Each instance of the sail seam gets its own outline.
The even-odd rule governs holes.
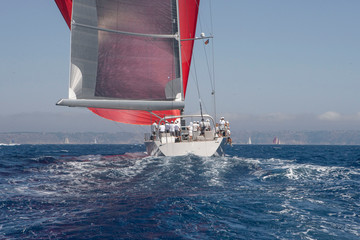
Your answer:
[[[72,26],[77,27],[82,27],[90,29],[108,32],[120,34],[129,35],[146,37],[159,38],[173,38],[177,40],[179,39],[179,37],[178,33],[174,34],[149,34],[137,33],[122,31],[115,30],[97,27],[92,26],[84,24],[78,23],[77,23],[73,21],[72,24]]]

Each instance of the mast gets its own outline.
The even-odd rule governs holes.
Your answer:
[[[184,98],[183,83],[183,79],[182,66],[182,62],[181,39],[180,23],[179,14],[179,0],[176,0],[177,17],[178,37],[178,42],[179,56],[180,70],[181,88],[181,100],[184,101],[185,97]],[[180,109],[180,113],[182,114],[183,113],[183,109],[184,108]]]

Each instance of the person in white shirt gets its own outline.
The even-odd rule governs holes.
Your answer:
[[[198,122],[194,121],[193,126],[193,131],[194,133],[198,131],[199,127],[199,126]]]
[[[219,133],[220,135],[219,129],[219,125],[220,124],[216,123],[215,131],[217,136],[219,137],[220,136]]]
[[[193,124],[191,121],[190,124],[188,127],[189,141],[192,141],[193,131]]]
[[[205,129],[206,131],[210,131],[211,130],[211,126],[210,121],[208,118],[205,123]]]
[[[158,127],[156,122],[154,122],[151,127],[152,135],[152,136],[155,141],[157,130]]]
[[[170,126],[170,134],[171,136],[175,136],[175,126],[174,121],[171,121]]]
[[[180,127],[177,123],[179,122],[175,121],[174,127],[175,131],[175,136],[178,137],[180,136]]]
[[[230,128],[231,127],[227,127],[226,133],[227,137],[227,145],[228,143],[231,147],[232,145],[232,140],[230,136],[231,135]]]
[[[165,126],[163,121],[159,127],[160,134],[161,133],[165,133]]]
[[[168,133],[170,132],[170,125],[168,121],[166,121],[165,124],[165,132]]]
[[[224,136],[225,132],[225,123],[226,123],[224,119],[224,117],[221,117],[220,121],[219,122],[219,126],[220,134]]]

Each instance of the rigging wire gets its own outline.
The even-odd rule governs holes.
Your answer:
[[[214,39],[212,39],[211,48],[212,61],[212,66],[211,68],[209,64],[209,59],[208,54],[206,50],[206,46],[207,46],[206,42],[203,38],[203,48],[206,61],[207,70],[208,72],[211,90],[211,94],[213,98],[214,115],[215,119],[217,119],[216,112],[216,103],[215,92],[216,94],[215,87],[215,67],[214,48]],[[210,29],[210,35],[213,35],[213,30],[212,9],[211,0],[209,0]],[[199,18],[199,23],[201,31],[202,29],[201,18]],[[212,67],[212,71],[211,70]]]
[[[195,79],[196,86],[199,100],[200,108],[201,115],[203,115],[202,110],[202,106],[204,107],[206,112],[208,112],[207,107],[206,109],[206,105],[203,106],[202,104],[202,100],[200,90],[198,76],[196,66],[195,56],[194,53],[192,59],[193,63],[194,73],[192,74],[194,79]]]
[[[205,40],[203,40],[203,48],[205,56],[206,63],[207,69],[209,75],[209,79],[211,88],[211,95],[213,96],[214,100],[214,110],[215,120],[216,118],[216,113],[215,96],[215,92],[214,61],[214,47],[212,43],[212,74],[211,72],[211,68],[209,62],[208,53],[207,55],[206,49]],[[195,55],[193,51],[192,59],[193,67],[194,71],[190,71],[190,73],[195,81],[196,86],[199,100],[201,114],[202,116],[202,107],[204,107],[206,112],[208,112],[207,108],[206,110],[206,105],[202,105],[202,101],[199,84],[199,80],[196,65]],[[198,16],[198,25],[200,29],[200,32],[203,32],[202,15],[201,11],[199,11]],[[213,27],[211,5],[211,0],[209,0],[210,16],[210,28],[211,36],[213,33]],[[186,59],[189,69],[190,67],[189,61],[191,61],[191,59]],[[197,7],[200,8],[199,4]]]
[[[193,53],[193,65],[195,77],[195,81],[197,90],[198,96],[200,103],[200,108],[201,106],[201,96],[199,87],[199,83],[198,78],[196,66],[195,57]]]
[[[216,102],[216,86],[215,69],[215,60],[214,43],[214,39],[213,39],[211,47],[212,47],[212,61],[213,67],[212,65],[213,75],[213,82],[212,86],[213,86],[212,92],[213,98],[214,104],[213,102],[214,108],[214,115],[215,119],[217,119]],[[210,15],[210,24],[211,34],[215,33],[214,32],[213,25],[212,6],[212,0],[209,0],[209,5],[210,11],[209,9]]]

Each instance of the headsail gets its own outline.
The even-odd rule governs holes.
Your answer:
[[[67,24],[69,28],[71,28],[71,24],[72,8],[72,0],[55,0],[56,3],[61,13]]]
[[[69,95],[70,100],[64,100],[67,106],[69,102],[75,106],[80,102],[80,106],[88,107],[93,112],[105,118],[119,122],[135,124],[151,124],[154,120],[154,116],[148,110],[161,117],[165,115],[179,115],[178,109],[182,108],[187,84],[193,46],[193,41],[187,41],[181,42],[181,52],[179,48],[179,32],[182,39],[192,38],[195,34],[199,0],[151,0],[96,0],[55,0],[69,27],[71,20],[68,15],[72,16],[72,30],[71,75]],[[125,109],[127,110],[116,110],[112,108]],[[72,9],[72,15],[67,13]],[[134,107],[129,108],[128,103]]]

